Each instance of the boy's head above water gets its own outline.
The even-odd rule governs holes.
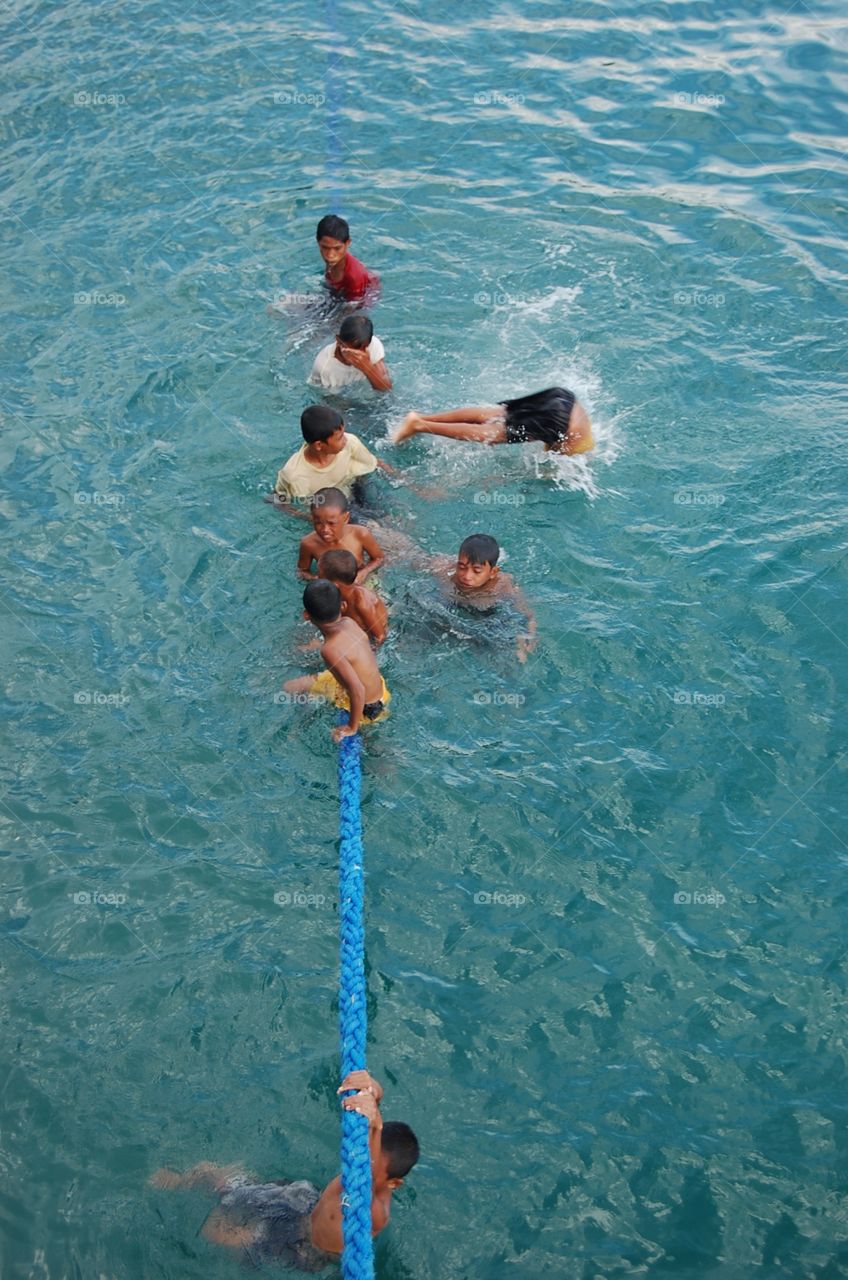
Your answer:
[[[454,576],[455,583],[462,590],[476,590],[488,585],[496,579],[499,573],[497,563],[500,553],[499,543],[491,536],[486,534],[475,534],[466,538],[460,546]]]
[[[391,1186],[398,1186],[407,1173],[414,1167],[419,1157],[419,1145],[415,1134],[406,1123],[395,1121],[388,1121],[383,1124],[381,1132],[381,1153],[384,1158],[387,1182]]]
[[[373,338],[373,324],[367,316],[361,315],[353,315],[345,318],[340,326],[337,337],[338,344],[343,347],[349,347],[360,350],[367,350]]]
[[[323,553],[318,560],[317,569],[319,577],[337,584],[354,585],[358,569],[356,557],[351,552],[344,550],[330,550]]]
[[[301,418],[301,431],[306,444],[320,453],[335,454],[340,453],[346,442],[343,416],[336,410],[324,405],[312,405],[303,411]]]
[[[335,266],[346,254],[350,239],[349,225],[345,219],[333,214],[328,214],[319,221],[316,231],[316,237],[321,255],[328,266]]]
[[[315,532],[321,540],[329,544],[337,542],[342,531],[350,520],[349,502],[342,491],[333,487],[326,487],[317,491],[312,497],[310,505],[310,516]]]
[[[338,620],[341,613],[342,598],[338,587],[326,580],[318,579],[309,583],[303,592],[303,605],[306,616],[317,626],[328,625]]]

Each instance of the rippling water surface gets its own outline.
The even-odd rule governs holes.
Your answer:
[[[848,1274],[844,1017],[848,840],[840,802],[845,770],[838,696],[845,664],[845,338],[846,20],[837,3],[430,3],[10,3],[5,5],[3,449],[5,704],[12,735],[1,806],[4,842],[4,1278],[229,1277],[240,1269],[199,1237],[205,1202],[146,1188],[156,1165],[242,1159],[264,1176],[328,1179],[336,1169],[336,790],[327,716],[274,701],[282,681],[309,663],[293,568],[300,529],[260,500],[297,441],[310,361],[328,333],[266,312],[278,293],[317,288],[314,223],[331,206],[350,216],[356,252],[383,274],[384,294],[373,316],[396,381],[391,395],[345,401],[351,427],[435,498],[379,483],[371,493],[384,518],[430,553],[450,553],[468,531],[491,530],[539,618],[540,645],[524,668],[515,663],[508,619],[462,617],[398,560],[383,575],[394,618],[385,658],[394,714],[368,742],[365,785],[371,1068],[387,1082],[387,1115],[414,1123],[424,1152],[376,1249],[383,1278],[837,1278]],[[401,412],[507,397],[555,383],[574,386],[598,423],[598,451],[580,462],[417,439],[401,452],[386,437]]]

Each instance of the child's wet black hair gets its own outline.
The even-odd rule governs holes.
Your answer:
[[[463,541],[459,550],[459,556],[465,556],[472,565],[490,564],[493,568],[497,563],[500,553],[499,543],[491,535],[483,534],[475,534],[468,537]]]
[[[301,418],[301,428],[303,437],[306,443],[314,443],[326,440],[340,428],[344,426],[343,416],[336,410],[324,405],[312,405],[303,411]]]
[[[346,496],[340,489],[333,487],[324,487],[314,493],[310,501],[310,511],[326,508],[336,510],[346,513],[350,511],[350,503]]]
[[[324,579],[319,579],[309,583],[306,587],[303,594],[303,607],[315,623],[327,623],[335,621],[340,616],[342,600],[340,591],[336,585]]]
[[[318,563],[318,572],[330,581],[343,583],[348,586],[354,584],[358,568],[356,557],[350,552],[346,550],[329,550],[321,554]]]
[[[395,1121],[384,1122],[381,1133],[381,1150],[389,1154],[387,1174],[389,1178],[403,1178],[418,1160],[420,1152],[419,1143],[412,1129],[406,1123]]]
[[[338,335],[340,340],[344,343],[366,349],[373,337],[373,322],[365,315],[353,315],[345,318],[340,326]]]
[[[350,239],[349,223],[339,215],[327,214],[319,221],[316,232],[316,239],[320,241],[324,236],[344,242]]]

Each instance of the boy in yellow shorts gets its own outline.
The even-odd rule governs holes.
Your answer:
[[[357,623],[341,614],[342,597],[338,587],[328,581],[319,579],[308,584],[303,595],[304,617],[316,626],[325,640],[320,652],[328,668],[317,676],[298,677],[285,683],[284,688],[287,693],[324,697],[350,713],[348,724],[334,727],[330,733],[336,743],[357,733],[362,720],[373,722],[384,717],[391,696],[377,665],[368,636]]]

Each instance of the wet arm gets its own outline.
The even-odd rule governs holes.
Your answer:
[[[516,584],[511,583],[511,594],[516,607],[525,617],[527,621],[527,631],[517,639],[517,654],[520,662],[525,662],[528,655],[535,648],[537,641],[537,622],[532,608],[521,590]]]
[[[363,551],[367,553],[368,561],[358,572],[356,576],[356,582],[360,584],[384,563],[385,559],[384,553],[371,532],[367,528],[361,527],[360,544]]]
[[[346,658],[341,657],[333,661],[328,661],[329,668],[338,681],[347,691],[350,703],[349,722],[347,726],[339,726],[333,729],[332,734],[334,740],[339,741],[342,737],[351,736],[358,731],[364,705],[364,686],[350,663]],[[323,656],[327,657],[326,650]]]
[[[310,539],[307,537],[301,540],[297,565],[297,573],[299,577],[308,580],[313,580],[316,576],[312,571],[312,565],[315,558],[309,546]]]
[[[365,375],[374,390],[381,391],[387,391],[392,389],[392,380],[389,374],[386,364],[384,360],[380,360],[375,363],[362,367],[362,371]]]

